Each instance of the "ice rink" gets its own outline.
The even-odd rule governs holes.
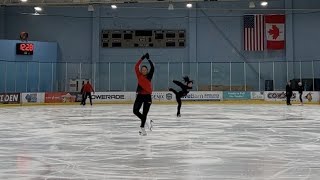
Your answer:
[[[98,105],[84,107],[78,106],[41,106],[0,108],[0,158],[0,180],[78,180],[161,179],[198,180],[204,179],[231,180],[319,180],[320,176],[320,106],[294,106],[288,107],[284,105],[183,105],[181,118],[175,118],[176,105],[152,105],[149,117],[155,121],[153,132],[147,131],[148,136],[138,136],[140,122],[132,113],[132,105]]]

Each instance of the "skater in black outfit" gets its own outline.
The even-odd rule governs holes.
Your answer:
[[[286,86],[286,91],[287,105],[292,105],[290,101],[293,94],[292,87],[291,86],[291,82],[290,80]]]
[[[177,103],[178,103],[177,112],[177,117],[181,117],[180,111],[182,102],[181,103],[181,98],[187,95],[188,94],[190,89],[192,89],[193,81],[188,78],[190,77],[186,76],[184,77],[183,77],[185,84],[181,82],[174,80],[173,79],[173,83],[175,83],[177,85],[181,88],[181,91],[177,92],[177,91],[171,88],[169,88],[169,91],[173,92],[175,94]]]
[[[140,130],[139,134],[144,136],[148,134],[146,133],[145,129],[145,125],[146,123],[148,127],[151,131],[152,126],[152,122],[146,119],[151,105],[152,103],[152,96],[151,98],[152,90],[152,85],[151,81],[153,77],[154,71],[154,66],[152,62],[149,58],[149,54],[148,53],[144,55],[138,60],[138,61],[135,66],[135,71],[138,81],[137,94],[133,109],[133,113],[141,120]],[[141,69],[139,67],[144,59],[147,59],[150,65],[150,69],[149,73],[148,70],[147,66],[142,66]],[[142,115],[139,111],[142,106],[143,104],[143,112]]]
[[[301,81],[300,83],[299,81],[298,85],[298,89],[300,102],[300,105],[303,105],[303,102],[302,97],[304,88]]]
[[[83,105],[83,101],[85,97],[84,88],[84,80],[82,83],[82,87],[80,91],[82,97],[81,102],[80,106],[81,105]]]

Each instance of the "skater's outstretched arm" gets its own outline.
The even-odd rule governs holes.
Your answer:
[[[183,89],[187,89],[188,87],[179,81],[175,80],[173,80],[173,84],[174,83]]]

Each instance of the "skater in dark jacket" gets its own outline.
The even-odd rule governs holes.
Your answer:
[[[139,134],[144,136],[148,134],[146,133],[145,129],[145,125],[146,123],[148,127],[151,131],[152,126],[152,122],[146,119],[151,105],[152,103],[152,96],[151,98],[152,90],[152,85],[151,81],[153,77],[154,71],[154,66],[152,62],[149,58],[149,54],[148,53],[144,55],[138,60],[138,61],[135,66],[135,71],[137,78],[138,82],[138,86],[136,92],[137,93],[136,98],[133,109],[133,113],[141,120],[140,130]],[[139,68],[141,64],[144,59],[147,59],[150,65],[150,70],[149,72],[147,66],[144,65]],[[143,112],[142,115],[139,111],[142,106],[143,104]]]
[[[178,92],[172,88],[169,88],[169,91],[173,92],[175,94],[177,103],[178,103],[177,112],[177,117],[181,117],[180,111],[182,103],[181,100],[182,97],[186,96],[189,92],[190,89],[192,89],[193,81],[188,78],[190,77],[186,76],[184,77],[183,78],[185,83],[180,82],[175,80],[173,80],[173,84],[174,83],[180,87],[181,89],[182,90]]]
[[[292,105],[291,102],[291,98],[293,94],[292,87],[291,86],[291,82],[290,80],[286,86],[286,93],[287,105]]]
[[[84,88],[84,80],[82,83],[82,87],[80,91],[82,99],[81,97],[81,104],[79,105],[83,105],[83,101],[85,97]]]
[[[300,105],[303,105],[303,102],[302,97],[304,88],[301,81],[300,83],[299,81],[298,85],[298,89],[300,102]]]

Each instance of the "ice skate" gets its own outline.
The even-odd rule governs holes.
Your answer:
[[[139,135],[144,136],[148,135],[147,134],[145,130],[145,128],[141,128],[140,132],[139,130]]]
[[[153,120],[149,119],[147,119],[145,124],[148,130],[149,129],[151,132],[152,130],[154,121],[153,123]]]

